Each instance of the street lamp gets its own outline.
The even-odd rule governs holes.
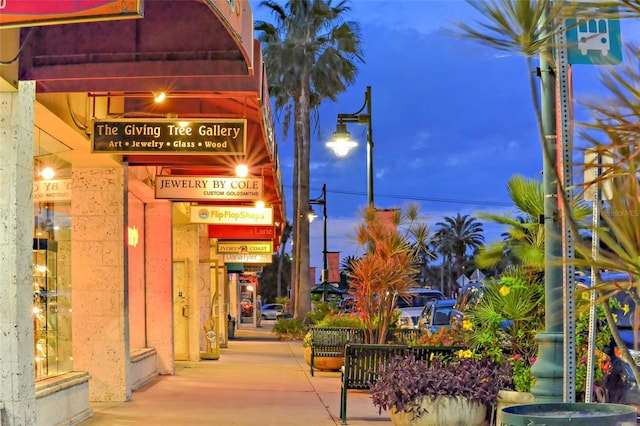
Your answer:
[[[340,157],[346,156],[351,148],[357,147],[357,142],[353,141],[347,128],[346,124],[350,123],[363,124],[367,124],[367,169],[368,191],[368,206],[373,208],[374,204],[373,175],[373,149],[372,126],[371,99],[371,86],[367,86],[365,93],[365,101],[363,106],[357,112],[350,114],[338,114],[336,130],[333,134],[333,140],[326,143],[326,146],[334,150],[335,154]]]
[[[323,301],[326,302],[328,297],[328,270],[327,247],[327,224],[326,201],[326,184],[323,184],[320,197],[308,201],[312,205],[322,205],[323,209],[323,267],[322,274],[323,296]],[[308,218],[311,223],[317,216],[311,207]]]

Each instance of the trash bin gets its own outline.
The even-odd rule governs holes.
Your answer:
[[[228,339],[234,339],[235,337],[236,319],[232,317],[231,316],[228,320]]]

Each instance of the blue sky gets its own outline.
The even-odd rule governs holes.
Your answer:
[[[346,158],[338,159],[325,146],[335,128],[337,113],[354,113],[363,105],[366,86],[372,86],[372,113],[374,149],[374,192],[376,208],[393,208],[416,200],[421,206],[429,224],[434,225],[444,217],[483,211],[498,213],[513,211],[506,190],[506,181],[516,173],[532,178],[540,178],[542,157],[524,57],[490,49],[452,36],[448,32],[456,21],[470,22],[478,17],[477,12],[463,1],[449,0],[384,1],[354,0],[350,17],[361,25],[365,63],[360,65],[355,84],[340,96],[337,103],[327,102],[320,107],[318,128],[312,137],[311,168],[311,198],[319,196],[324,182],[327,186],[328,251],[340,251],[342,257],[361,253],[348,236],[357,222],[357,211],[367,203],[366,152],[366,127],[350,124],[348,129],[359,142],[357,149]],[[597,95],[602,92],[597,76],[600,67],[578,64],[574,69],[574,93],[576,99]],[[293,144],[280,136],[278,140],[289,218],[292,210],[291,182]],[[311,266],[322,267],[322,220],[317,220],[310,225]],[[486,243],[499,239],[502,229],[497,225],[484,223]],[[639,34],[637,22],[622,22],[623,43],[628,41],[627,33]],[[271,20],[257,1],[251,1],[255,19]],[[576,111],[577,119],[585,113],[579,106]]]

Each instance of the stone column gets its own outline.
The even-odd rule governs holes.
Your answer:
[[[4,404],[4,410],[0,411],[0,424],[10,426],[36,425],[34,354],[32,261],[33,227],[33,142],[35,91],[35,81],[20,81],[17,92],[0,92],[0,273],[0,404]]]
[[[145,214],[146,278],[147,346],[155,348],[157,352],[158,366],[158,373],[165,375],[175,373],[174,362],[173,336],[172,273],[172,207],[170,202],[145,204]]]
[[[124,172],[122,168],[74,168],[72,180],[72,285],[74,370],[87,371],[91,374],[90,387],[90,401],[125,401],[131,398],[131,387],[127,383],[130,355],[128,317],[128,299],[125,256],[125,187]]]

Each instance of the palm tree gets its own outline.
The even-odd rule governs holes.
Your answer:
[[[440,254],[441,258],[440,283],[440,290],[445,294],[449,294],[452,287],[451,278],[451,259],[453,251],[452,234],[449,227],[443,227],[435,231],[432,243],[435,251]],[[445,276],[446,278],[446,287],[445,284]],[[447,290],[445,293],[445,286]]]
[[[456,276],[460,276],[463,272],[463,266],[466,253],[468,249],[474,250],[482,246],[484,241],[483,230],[482,224],[472,217],[468,215],[461,215],[459,213],[454,217],[445,217],[443,222],[439,222],[435,225],[440,227],[439,231],[450,241],[446,243],[450,245],[450,251],[454,258],[455,269]]]
[[[638,71],[640,64],[637,47],[627,45],[627,64],[600,76],[601,80],[608,93],[608,99],[584,104],[592,110],[593,122],[585,125],[588,129],[581,135],[589,141],[600,155],[605,152],[611,157],[612,162],[603,166],[602,175],[584,184],[589,185],[605,180],[611,180],[611,199],[607,201],[602,215],[604,226],[593,227],[592,232],[606,248],[594,254],[590,240],[578,241],[575,249],[584,256],[576,261],[578,265],[592,268],[596,271],[608,270],[626,273],[630,277],[629,282],[607,283],[599,279],[600,284],[594,287],[597,293],[615,342],[628,364],[633,370],[636,382],[640,384],[640,370],[634,361],[621,337],[610,307],[607,301],[618,293],[623,292],[633,300],[637,310],[640,305],[640,217],[640,167],[638,160],[640,149],[640,78]],[[581,164],[586,170],[590,165]],[[639,329],[635,325],[636,337]],[[636,7],[640,10],[640,4],[636,3]]]
[[[465,24],[457,25],[465,37],[504,51],[521,52],[527,59],[531,93],[540,133],[545,161],[549,164],[556,165],[551,152],[546,143],[532,60],[536,54],[547,64],[554,64],[550,54],[554,36],[564,23],[562,17],[572,13],[565,1],[535,0],[503,0],[499,2],[474,2],[466,0],[486,18],[487,22],[478,23],[481,29],[476,30]],[[604,111],[598,108],[595,128],[599,129],[610,139],[612,147],[606,147],[594,140],[594,144],[600,152],[607,150],[618,155],[618,161],[609,169],[608,177],[621,176],[623,190],[618,192],[621,200],[618,207],[627,212],[639,205],[637,170],[635,159],[640,151],[633,134],[638,135],[637,128],[633,131],[639,111],[637,104],[630,106],[629,100],[638,100],[637,96],[629,96],[629,92],[633,93],[633,85],[627,77],[637,76],[637,67],[632,69],[626,76],[613,73],[609,87],[615,99],[613,109]],[[592,259],[588,248],[580,244],[575,248],[588,260],[575,259],[572,263],[638,274],[637,261],[640,250],[637,217],[617,225],[616,219],[608,218],[607,223],[611,234],[604,233],[599,229],[593,229],[594,234],[599,234],[615,254],[606,259]],[[612,334],[624,357],[634,370],[637,382],[640,378],[640,372],[619,337],[608,304],[605,299],[601,304],[611,327]],[[620,7],[621,16],[636,17],[640,14],[640,3],[636,0],[623,0],[619,2],[605,2]],[[568,213],[566,223],[576,231],[576,222]],[[555,167],[548,167],[556,182],[561,182]],[[566,205],[565,192],[558,190],[558,195]],[[544,380],[537,380],[540,384],[548,379],[546,370]],[[550,361],[546,360],[537,364],[543,366]],[[549,330],[550,324],[545,322],[545,328]],[[622,106],[616,112],[616,105]],[[632,57],[638,56],[636,50]],[[636,281],[634,290],[639,286]]]
[[[278,265],[277,279],[276,296],[278,297],[282,297],[282,277],[284,262],[285,251],[287,242],[291,236],[292,232],[292,227],[290,222],[286,221],[284,229],[281,237],[280,250]]]
[[[494,266],[507,257],[513,264],[508,266],[520,266],[532,277],[539,277],[544,273],[545,263],[545,249],[544,226],[539,219],[544,213],[544,199],[542,182],[532,179],[525,178],[519,175],[515,175],[508,180],[507,191],[517,210],[517,216],[477,213],[482,219],[507,226],[504,240],[482,247],[477,258],[478,267],[486,268]],[[576,197],[572,211],[573,216],[577,222],[581,223],[592,211],[580,198]]]
[[[323,99],[329,98],[335,102],[337,94],[346,90],[347,85],[353,82],[357,71],[355,63],[362,61],[359,28],[355,22],[345,20],[345,14],[351,10],[344,0],[333,5],[332,0],[289,0],[282,6],[270,0],[260,3],[271,11],[276,24],[260,21],[256,22],[256,30],[260,31],[259,39],[263,45],[263,55],[270,83],[270,91],[276,98],[276,106],[293,112],[294,128],[294,232],[296,236],[296,248],[294,256],[296,260],[296,298],[294,312],[297,317],[305,316],[311,309],[309,274],[309,224],[301,218],[306,218],[309,211],[309,179],[311,110],[317,107]]]

